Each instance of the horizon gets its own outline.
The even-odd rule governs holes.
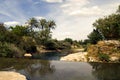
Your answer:
[[[4,24],[8,26],[19,25],[25,24],[26,21],[30,18],[34,17],[37,19],[46,18],[44,19],[50,20],[52,20],[51,19],[55,21],[57,26],[55,30],[53,30],[52,37],[55,39],[62,40],[66,38],[70,38],[74,40],[82,40],[87,39],[87,35],[91,32],[92,32],[93,28],[92,24],[98,19],[116,12],[118,6],[120,2],[120,1],[116,0],[95,0],[10,0],[1,0],[0,3],[0,21],[4,23]]]

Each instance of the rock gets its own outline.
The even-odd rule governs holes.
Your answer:
[[[119,57],[113,56],[109,59],[113,62],[120,60],[119,59]]]
[[[27,80],[25,76],[21,74],[16,72],[4,71],[0,71],[0,80]]]
[[[62,59],[59,60],[64,61],[78,61],[76,62],[82,61],[87,62],[86,56],[87,54],[87,52],[80,52],[71,54],[68,55],[60,58]]]
[[[24,56],[25,57],[31,57],[33,56],[29,53],[25,53]]]
[[[90,63],[91,62],[98,62],[98,60],[94,57],[88,57]]]

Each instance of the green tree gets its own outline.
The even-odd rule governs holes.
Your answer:
[[[45,42],[51,40],[52,34],[51,36],[51,31],[53,28],[54,30],[56,25],[55,22],[53,20],[49,20],[47,21],[46,19],[43,19],[39,20],[39,25],[40,23],[39,27],[40,30],[41,27],[41,30],[38,31],[37,35],[38,35],[37,39],[39,39],[37,41],[42,44],[43,44],[47,43]]]
[[[47,23],[48,27],[49,30],[54,29],[55,29],[56,23],[55,25],[55,21],[51,20],[50,19]]]
[[[39,22],[40,25],[42,30],[45,28],[47,22],[46,19],[40,19]]]
[[[73,44],[73,40],[70,38],[65,38],[64,41],[70,43],[72,45]]]
[[[10,28],[12,33],[16,34],[18,36],[28,36],[30,33],[30,29],[29,31],[28,27],[16,25],[17,26],[13,27],[11,26]]]
[[[2,22],[1,24],[0,22],[0,40],[2,43],[5,39],[5,34],[7,30]]]
[[[99,41],[103,39],[102,36],[98,31],[99,30],[95,30],[94,28],[93,32],[91,32],[88,36],[90,43],[95,44]]]
[[[97,30],[98,30],[102,33],[105,38],[109,40],[112,39],[120,39],[120,14],[114,13],[116,14],[112,14],[103,18],[101,18],[95,21],[95,23],[93,23],[93,25],[96,29]],[[120,8],[120,7],[119,6],[119,8]],[[118,10],[119,12],[119,9]]]
[[[31,31],[35,28],[36,28],[40,27],[38,25],[38,21],[34,18],[30,18],[27,23],[28,23],[29,27]]]

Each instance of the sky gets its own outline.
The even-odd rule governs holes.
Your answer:
[[[54,20],[56,23],[56,29],[52,31],[53,38],[55,39],[62,40],[66,38],[71,38],[74,40],[82,40],[87,39],[87,35],[91,33],[89,32],[92,32],[93,28],[92,24],[98,19],[116,12],[118,5],[120,5],[120,0],[0,0],[0,22],[2,22],[6,25],[8,26],[17,25],[17,24],[22,25],[26,23],[29,18],[35,17],[37,19],[46,18],[44,19],[50,20]]]

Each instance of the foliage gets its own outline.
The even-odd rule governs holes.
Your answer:
[[[21,50],[13,44],[8,43],[4,43],[0,42],[0,56],[3,57],[22,57],[24,52],[25,51]]]
[[[31,31],[35,28],[38,28],[38,21],[34,18],[30,18],[27,23],[29,24],[29,27]]]
[[[99,57],[100,61],[103,61],[108,62],[110,57],[108,56],[110,55],[106,54],[100,53],[98,57]]]
[[[23,36],[22,38],[22,42],[20,43],[20,47],[25,50],[25,51],[29,53],[33,53],[37,52],[36,49],[36,42],[34,38],[27,36]]]
[[[95,44],[99,41],[104,39],[109,40],[119,40],[120,38],[120,7],[119,5],[117,12],[113,14],[106,16],[102,18],[100,18],[93,23],[93,25],[95,29],[94,28],[93,32],[91,32],[88,36],[88,37],[90,41],[90,43]]]
[[[55,29],[56,25],[54,21],[52,20],[48,20],[44,19],[38,20],[34,18],[30,18],[27,23],[27,25],[23,26],[22,25],[10,26],[10,28],[6,28],[2,22],[0,25],[0,43],[1,41],[0,45],[1,49],[0,47],[0,56],[3,57],[21,57],[25,52],[30,53],[36,53],[37,51],[37,46],[35,45],[43,46],[47,48],[45,49],[57,49],[57,47],[58,43],[51,39],[52,35],[51,33],[53,32],[50,30]]]
[[[4,25],[0,25],[0,41],[3,42],[13,43],[18,44],[19,40],[20,40],[18,36],[17,36],[13,33],[12,33],[8,30],[6,29]]]
[[[102,40],[102,37],[98,31],[99,30],[95,30],[94,28],[93,32],[91,32],[88,36],[90,43],[95,44],[99,41]]]
[[[0,42],[0,56],[5,57],[10,56],[11,58],[12,55],[8,46],[8,45]]]
[[[46,41],[45,44],[45,48],[48,50],[55,50],[59,47],[56,45],[58,45],[56,41],[52,40],[48,40],[50,41]]]
[[[70,38],[65,38],[64,41],[70,43],[72,45],[73,44],[73,40]]]
[[[110,39],[119,39],[120,35],[120,14],[113,14],[111,15],[110,15],[104,18],[98,19],[93,25],[95,28],[101,31],[105,38],[109,40]]]
[[[11,26],[10,28],[12,33],[18,36],[28,36],[30,32],[30,29],[29,31],[28,27],[16,25],[17,26],[13,27]]]
[[[59,41],[58,44],[58,49],[62,50],[65,49],[71,49],[71,44],[69,42]]]

